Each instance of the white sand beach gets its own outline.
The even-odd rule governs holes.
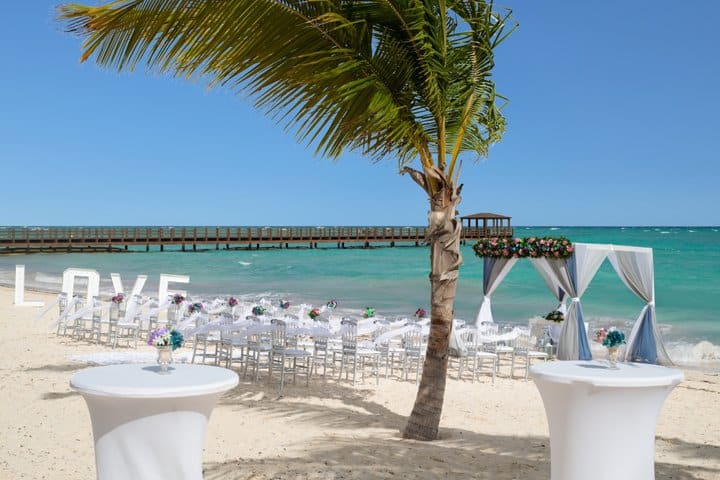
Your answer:
[[[493,386],[487,377],[476,383],[449,379],[441,427],[441,440],[429,443],[401,440],[400,432],[415,400],[416,383],[381,379],[379,387],[373,380],[355,388],[346,382],[313,378],[309,387],[288,385],[280,398],[277,383],[255,383],[241,379],[240,385],[223,396],[211,417],[204,452],[204,475],[206,479],[361,479],[460,478],[533,480],[550,478],[550,458],[548,429],[542,402],[533,382],[500,376]],[[91,345],[55,336],[49,329],[50,320],[34,321],[39,309],[12,306],[12,290],[0,287],[0,382],[3,388],[0,397],[0,479],[95,479],[93,441],[89,415],[83,398],[68,387],[70,376],[87,365],[68,359],[73,354],[107,351],[106,347]],[[656,440],[656,479],[720,479],[720,377],[717,372],[685,371],[686,380],[673,391],[665,403],[658,421]],[[28,299],[54,300],[50,294],[27,293]],[[597,460],[603,463],[603,452],[598,451]]]

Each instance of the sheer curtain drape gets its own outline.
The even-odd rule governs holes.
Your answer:
[[[624,354],[624,360],[634,362],[672,364],[665,350],[659,330],[657,326],[655,310],[653,256],[652,249],[646,248],[624,247],[614,247],[609,256],[609,260],[618,275],[629,289],[646,302],[628,338]]]
[[[543,279],[550,290],[557,299],[559,303],[556,309],[565,315],[567,312],[567,307],[565,302],[567,297],[567,293],[562,287],[549,266],[546,258],[544,256],[540,258],[532,258],[530,259],[533,266]]]
[[[490,297],[517,261],[517,258],[502,258],[484,257],[483,280],[483,289],[484,295],[476,320],[476,325],[480,325],[484,322],[493,322]]]
[[[567,259],[558,259],[544,258],[539,261],[542,269],[548,271],[554,280],[572,299],[563,323],[558,348],[557,358],[561,360],[590,360],[592,357],[585,328],[581,302],[581,297],[607,255],[608,246],[575,243],[573,255]]]

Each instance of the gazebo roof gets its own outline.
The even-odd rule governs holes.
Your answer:
[[[477,213],[469,215],[461,216],[461,220],[468,219],[510,219],[511,217],[498,214],[494,213]]]

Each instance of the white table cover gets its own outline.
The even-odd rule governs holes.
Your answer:
[[[621,479],[654,480],[654,451],[656,422],[664,400],[673,388],[684,379],[681,371],[648,364],[618,363],[618,370],[610,369],[606,361],[558,361],[531,366],[530,373],[541,394],[548,419],[551,449],[551,480],[616,480]]]
[[[103,480],[157,480],[161,479],[202,480],[202,451],[207,425],[211,412],[222,393],[238,384],[238,375],[231,370],[205,365],[172,365],[170,374],[161,375],[157,365],[124,364],[91,368],[80,371],[71,378],[70,385],[84,397],[90,412],[94,436],[97,478]]]

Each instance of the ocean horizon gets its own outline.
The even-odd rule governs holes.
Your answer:
[[[419,307],[429,310],[429,251],[427,247],[361,248],[337,249],[333,243],[316,248],[265,248],[257,249],[180,251],[180,246],[166,247],[164,252],[135,249],[120,253],[41,253],[0,255],[0,283],[13,286],[16,264],[26,265],[26,287],[53,292],[59,292],[64,269],[72,267],[96,269],[100,274],[103,295],[112,292],[110,273],[120,273],[126,288],[130,288],[139,274],[149,275],[143,295],[156,296],[160,273],[188,275],[191,283],[183,287],[191,297],[238,296],[249,299],[288,299],[292,302],[319,305],[336,298],[341,307],[352,310],[372,306],[381,316],[410,315]],[[720,318],[716,305],[720,290],[720,226],[627,226],[609,227],[515,226],[515,236],[563,236],[577,242],[640,246],[654,248],[654,258],[657,319],[674,361],[720,360]],[[493,295],[493,313],[497,322],[526,324],[529,318],[546,314],[556,306],[554,298],[529,262],[520,260]],[[606,260],[582,297],[584,314],[591,327],[616,326],[628,332],[644,303],[628,290]],[[455,317],[474,322],[482,297],[482,259],[475,256],[470,241],[462,249],[463,259],[455,305]],[[48,225],[28,228],[54,228]]]

